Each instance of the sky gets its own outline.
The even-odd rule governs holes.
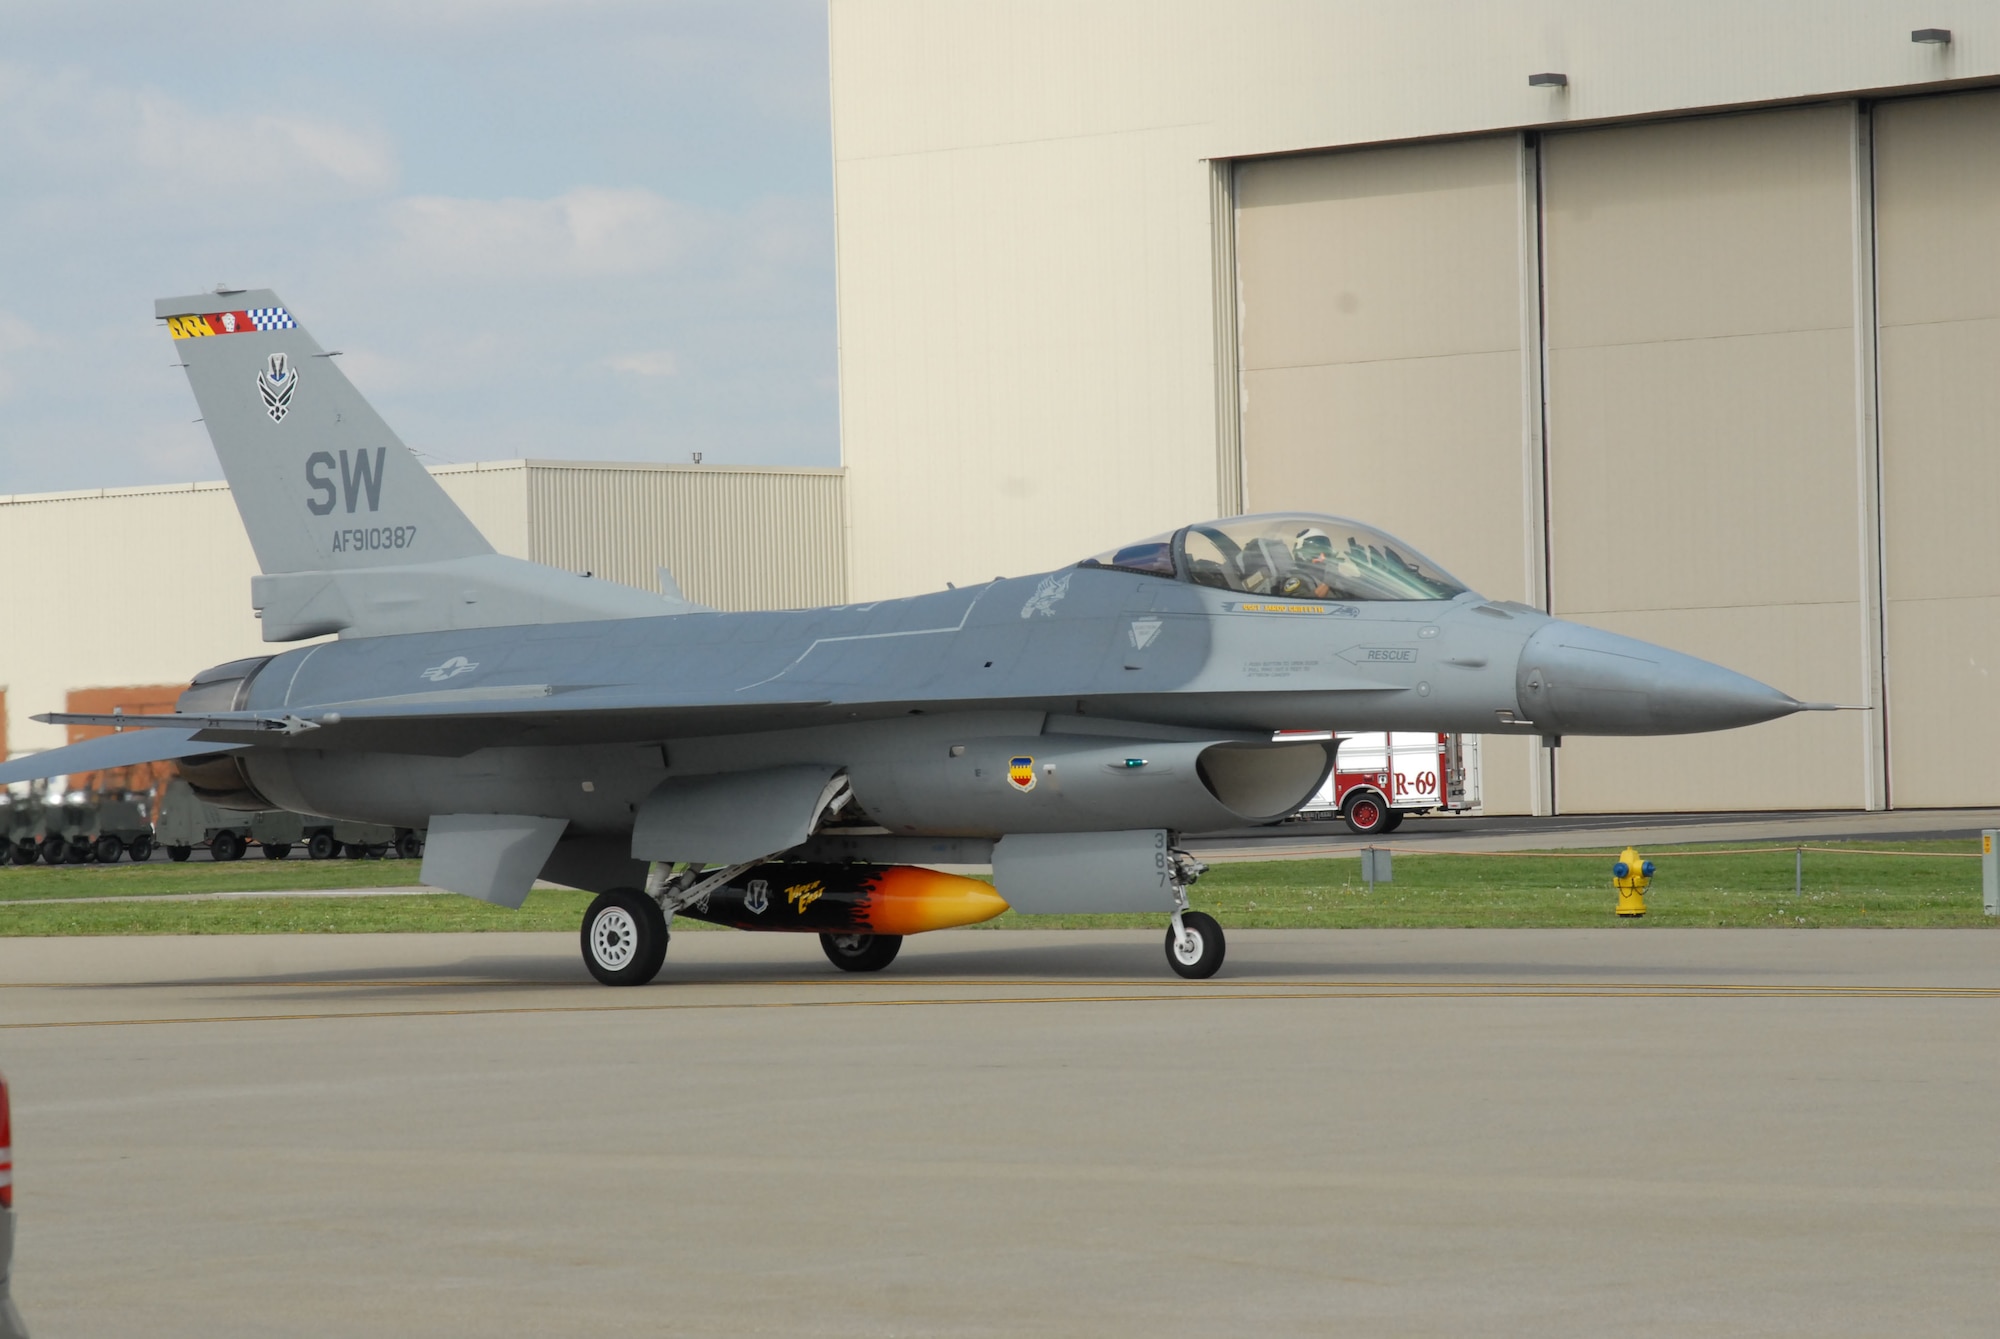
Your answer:
[[[826,18],[823,0],[356,0],[317,6],[206,0],[0,0],[0,446],[0,495],[216,478],[220,473],[153,299],[229,287],[271,287],[420,457],[433,463],[537,457],[791,465],[839,464]]]

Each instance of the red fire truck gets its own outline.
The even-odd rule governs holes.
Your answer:
[[[1336,767],[1318,793],[1294,816],[1304,818],[1342,817],[1352,831],[1361,835],[1392,832],[1409,813],[1458,812],[1479,807],[1479,736],[1424,732],[1280,732],[1277,738],[1289,740],[1339,739]]]

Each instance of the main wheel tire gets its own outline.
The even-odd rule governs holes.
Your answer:
[[[136,863],[144,863],[149,860],[153,850],[153,839],[150,835],[142,833],[132,839],[128,847],[129,858]]]
[[[312,834],[307,842],[307,855],[314,860],[324,860],[336,857],[340,851],[340,845],[329,832],[322,830]]]
[[[42,860],[48,865],[55,866],[68,863],[70,851],[68,842],[61,837],[51,836],[42,841],[40,852]]]
[[[408,860],[422,859],[424,847],[423,839],[414,832],[406,832],[399,835],[395,844],[396,855],[400,858]]]
[[[1382,833],[1391,833],[1397,830],[1403,822],[1406,815],[1401,811],[1390,809],[1380,829]]]
[[[123,856],[125,848],[122,840],[114,834],[103,834],[94,842],[93,853],[99,864],[115,864]]]
[[[596,897],[586,912],[581,929],[581,948],[586,965],[595,979],[608,986],[640,986],[648,983],[658,974],[664,962],[670,937],[664,913],[654,900],[636,889],[612,889]]]
[[[1203,979],[1213,976],[1222,964],[1226,951],[1226,941],[1221,927],[1213,917],[1201,912],[1189,911],[1181,914],[1183,934],[1177,936],[1171,926],[1167,931],[1165,944],[1168,961],[1176,974],[1189,979]]]
[[[904,936],[866,933],[820,933],[819,938],[824,954],[836,967],[849,972],[873,972],[882,970],[892,963],[899,952]]]
[[[241,859],[246,849],[244,838],[227,829],[219,832],[210,840],[211,860],[228,862]]]
[[[272,843],[261,843],[261,850],[265,859],[276,861],[281,861],[287,859],[292,849],[291,843],[282,842]]]
[[[184,845],[169,845],[166,849],[170,860],[177,863],[187,861],[192,853],[192,847]]]
[[[1350,797],[1343,811],[1344,820],[1352,832],[1361,835],[1371,835],[1384,830],[1390,810],[1378,794],[1371,792],[1358,792]]]

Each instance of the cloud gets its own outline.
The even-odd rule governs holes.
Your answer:
[[[475,199],[420,195],[395,201],[386,211],[394,258],[404,267],[426,273],[485,279],[630,276],[660,271],[680,260],[698,245],[710,227],[697,211],[644,188],[579,188],[549,199]]]
[[[80,195],[101,206],[243,211],[277,199],[294,206],[305,200],[378,195],[394,187],[398,173],[396,156],[385,134],[314,118],[200,109],[159,89],[108,84],[76,69],[46,71],[0,61],[0,171],[12,176],[14,200]]]
[[[644,377],[667,377],[676,375],[679,371],[678,359],[674,352],[666,349],[623,355],[609,359],[607,365],[613,370],[632,373]]]

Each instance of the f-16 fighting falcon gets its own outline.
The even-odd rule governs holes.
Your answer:
[[[312,644],[202,670],[166,716],[40,715],[39,721],[120,726],[115,733],[0,766],[0,782],[168,759],[207,801],[427,829],[424,883],[517,908],[538,877],[597,893],[580,930],[588,970],[609,986],[648,983],[662,968],[675,915],[754,930],[816,932],[834,965],[857,972],[887,967],[906,935],[1021,913],[1156,912],[1167,922],[1166,958],[1182,977],[1212,976],[1225,956],[1221,926],[1188,904],[1201,865],[1178,847],[1179,834],[1278,820],[1309,800],[1330,771],[1335,744],[1273,738],[1277,730],[1425,730],[1572,735],[1665,735],[1741,727],[1809,708],[1778,690],[1705,661],[1478,595],[1400,539],[1335,516],[1270,514],[1197,522],[1057,570],[920,596],[797,611],[726,613],[498,554],[270,290],[163,299],[156,305],[183,363],[263,573],[251,585],[266,642]],[[991,864],[991,885],[926,867]]]

